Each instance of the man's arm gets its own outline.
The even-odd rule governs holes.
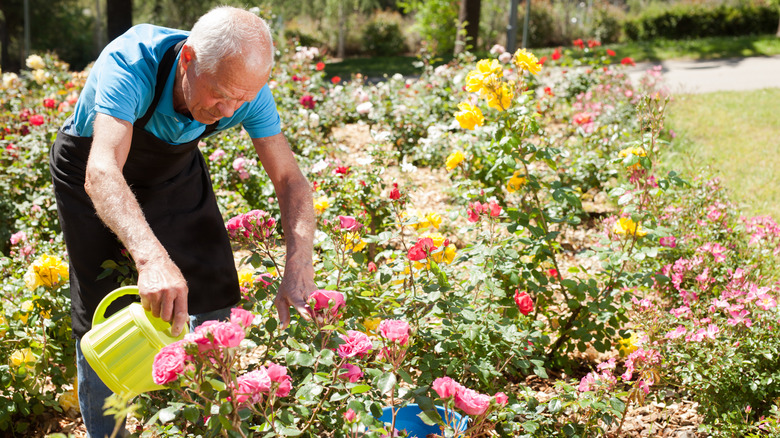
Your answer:
[[[303,175],[283,134],[278,134],[272,137],[252,139],[259,158],[274,186],[281,210],[281,220],[286,242],[286,261],[283,278],[275,300],[282,328],[286,328],[290,321],[289,307],[293,306],[304,318],[309,316],[306,305],[309,295],[316,289],[312,263],[313,241],[316,225],[310,184]]]
[[[172,333],[178,336],[188,319],[187,299],[188,289],[185,279],[151,229],[135,197],[124,178],[122,171],[130,150],[133,128],[131,123],[103,114],[98,114],[94,123],[94,135],[86,171],[85,188],[93,203],[99,217],[118,237],[128,250],[135,261],[139,274],[138,285],[143,307],[164,320],[173,322]]]

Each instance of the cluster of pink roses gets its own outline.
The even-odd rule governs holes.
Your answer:
[[[291,378],[287,373],[287,368],[271,362],[267,367],[263,366],[244,374],[236,379],[237,386],[236,391],[236,401],[241,405],[258,404],[262,399],[263,395],[272,395],[278,397],[284,397],[288,396],[292,389]]]
[[[185,346],[189,344],[197,345],[199,354],[214,357],[220,356],[218,352],[223,348],[236,348],[245,337],[245,330],[251,326],[255,315],[245,309],[235,308],[231,310],[231,321],[208,321],[196,328],[194,332],[187,334],[183,340],[171,344],[161,349],[154,358],[153,367],[153,381],[161,386],[177,379],[185,370],[187,361],[192,361],[193,357],[186,353]]]
[[[337,291],[320,289],[313,292],[309,297],[309,311],[317,325],[321,327],[332,324],[342,317],[340,311],[345,305],[345,298],[343,294]]]
[[[434,380],[432,387],[439,397],[446,400],[452,399],[456,408],[471,416],[480,416],[485,415],[490,412],[490,407],[498,407],[505,406],[508,402],[508,397],[502,392],[498,392],[492,398],[488,395],[479,393],[462,385],[448,377],[441,377]]]
[[[490,217],[498,217],[502,211],[502,207],[495,201],[491,201],[488,203],[481,203],[478,201],[469,203],[467,211],[468,219],[469,222],[477,222],[480,220],[480,216],[484,215]]]
[[[397,369],[406,353],[406,347],[409,342],[410,328],[408,323],[400,320],[387,319],[380,322],[378,329],[379,335],[385,340],[385,346],[381,351],[381,357],[385,359]],[[362,358],[375,348],[370,337],[365,333],[349,329],[346,333],[339,335],[343,343],[338,346],[336,350],[337,355],[343,359]],[[338,376],[353,383],[362,378],[363,373],[357,365],[346,363],[341,367],[344,371]]]
[[[238,215],[228,220],[226,224],[226,228],[231,239],[242,241],[264,240],[270,237],[275,231],[276,221],[269,213],[261,210],[253,210],[246,213]]]

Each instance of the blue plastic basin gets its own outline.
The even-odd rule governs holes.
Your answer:
[[[431,426],[424,423],[418,416],[422,411],[417,404],[411,404],[396,410],[395,429],[399,431],[407,430],[409,437],[425,438],[429,434],[442,434],[442,431],[438,425]],[[466,430],[468,423],[468,416],[464,416],[451,410],[448,417],[452,427],[461,432]],[[392,407],[385,407],[381,416],[377,420],[387,423],[392,423]],[[445,408],[436,405],[439,414],[443,421],[445,418]]]

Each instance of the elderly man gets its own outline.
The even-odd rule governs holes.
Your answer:
[[[108,45],[94,64],[74,112],[61,129],[52,148],[50,164],[62,229],[70,259],[73,332],[77,340],[90,329],[92,316],[101,298],[120,285],[118,276],[101,277],[103,261],[122,259],[125,248],[136,264],[141,304],[155,315],[172,322],[174,333],[179,333],[188,321],[192,324],[225,317],[241,297],[231,249],[204,160],[197,147],[201,138],[242,123],[278,195],[287,250],[286,269],[275,301],[283,329],[290,321],[290,305],[305,316],[307,296],[316,289],[311,259],[315,224],[310,186],[302,174],[280,128],[280,120],[267,83],[273,63],[274,48],[267,24],[256,15],[241,9],[220,6],[200,18],[190,32],[139,24]],[[79,400],[89,435],[96,438],[112,434],[113,418],[102,416],[103,401],[110,393],[86,362],[77,341]]]

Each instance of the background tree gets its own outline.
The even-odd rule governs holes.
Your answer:
[[[133,0],[107,0],[106,9],[107,27],[108,41],[111,41],[126,31],[133,25]]]
[[[480,22],[481,0],[460,0],[460,5],[458,19],[458,30],[455,43],[454,54],[460,53],[467,49],[467,45],[477,46],[479,36]]]

